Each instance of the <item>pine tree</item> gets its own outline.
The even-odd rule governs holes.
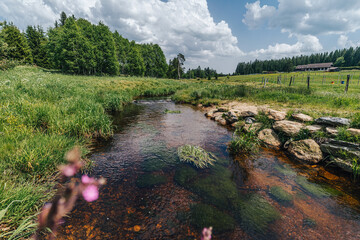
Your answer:
[[[34,63],[39,66],[44,67],[49,67],[49,63],[46,48],[47,43],[47,39],[43,30],[39,25],[36,29],[36,27],[28,26],[26,32],[26,38],[32,54]]]

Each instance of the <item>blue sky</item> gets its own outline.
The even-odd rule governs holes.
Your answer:
[[[85,18],[94,23],[103,22],[126,37],[139,43],[155,43],[161,46],[168,60],[174,57],[180,52],[186,56],[185,68],[210,67],[224,73],[233,73],[238,62],[259,59],[274,59],[334,50],[351,46],[356,47],[360,42],[360,0],[354,0],[341,1],[335,0],[164,0],[0,0],[0,20],[12,21],[23,30],[29,25],[42,25],[45,29],[52,26],[54,22],[58,18],[61,11],[80,17]]]

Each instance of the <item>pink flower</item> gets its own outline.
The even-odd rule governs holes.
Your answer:
[[[67,177],[71,177],[75,175],[78,169],[73,165],[64,165],[66,166],[62,166],[60,170],[61,170],[62,174],[66,176]]]
[[[85,189],[82,193],[82,194],[84,198],[87,202],[92,202],[98,199],[99,195],[99,192],[97,186],[93,185],[90,185],[85,188]]]
[[[211,236],[212,234],[212,227],[208,227],[210,228],[204,228],[202,232],[201,240],[209,240],[213,237]]]
[[[87,175],[83,175],[81,179],[82,183],[85,184],[89,184],[93,183],[95,179],[93,178],[88,177]]]

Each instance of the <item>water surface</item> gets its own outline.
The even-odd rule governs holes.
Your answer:
[[[290,160],[282,153],[264,149],[256,156],[239,156],[234,158],[228,155],[226,144],[231,140],[231,131],[204,117],[203,113],[190,106],[179,105],[166,101],[140,101],[125,108],[123,112],[114,115],[114,120],[117,130],[113,139],[106,143],[98,143],[90,158],[96,163],[92,175],[106,177],[109,183],[100,190],[100,200],[89,204],[80,199],[76,207],[60,230],[58,239],[199,239],[200,229],[211,224],[214,228],[214,239],[360,239],[360,228],[359,187],[348,178],[339,173],[326,171],[323,166],[311,167],[303,166]],[[176,153],[177,148],[185,144],[198,145],[218,156],[218,162],[211,168],[199,170],[187,164],[180,163]],[[165,114],[165,109],[182,111],[180,114]]]

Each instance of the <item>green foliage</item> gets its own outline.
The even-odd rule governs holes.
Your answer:
[[[250,129],[250,131],[246,133],[241,132],[241,130],[237,129],[233,135],[231,142],[229,144],[229,149],[233,154],[246,153],[256,153],[259,149],[260,145],[260,141],[258,140],[257,135],[255,131]]]
[[[360,166],[359,159],[355,158],[353,158],[352,165],[352,167],[354,178],[357,178],[360,174]]]
[[[178,148],[178,155],[180,159],[180,161],[190,163],[197,167],[198,168],[206,168],[215,163],[217,159],[215,155],[209,152],[205,151],[205,150],[198,146],[186,145],[183,146]]]
[[[174,180],[177,183],[181,186],[187,187],[186,186],[187,184],[197,176],[197,171],[192,167],[185,165],[181,165],[183,166],[178,167],[175,173]]]
[[[349,142],[360,143],[360,137],[358,136],[352,135],[347,129],[347,127],[339,127],[337,128],[338,132],[338,135],[336,137],[337,140],[345,141]]]
[[[31,63],[34,61],[33,60],[29,46],[25,37],[19,30],[17,27],[11,24],[9,25],[5,24],[2,29],[1,32],[2,37],[4,41],[7,45],[6,56],[9,59],[13,60],[22,61],[26,63]],[[4,43],[2,47],[3,48],[5,48]],[[5,55],[4,53],[1,55]]]
[[[321,198],[329,197],[332,196],[337,195],[340,193],[338,191],[329,187],[325,186],[323,186],[309,182],[306,178],[302,176],[297,176],[299,177],[296,177],[295,181],[303,190],[309,194],[313,195],[314,197]]]
[[[306,140],[304,139],[309,139],[313,136],[312,135],[308,129],[301,129],[299,133],[295,136],[293,140],[295,141]]]
[[[41,27],[39,26],[35,27],[31,26],[28,26],[26,30],[26,36],[28,44],[31,50],[31,53],[33,57],[34,64],[41,67],[48,68],[50,67],[49,60],[47,55],[47,51],[46,47],[47,43],[47,38],[45,37],[45,33]]]
[[[259,112],[259,114],[255,117],[257,122],[259,122],[263,124],[263,129],[271,129],[275,121],[273,119],[269,119],[269,117],[263,112]]]

